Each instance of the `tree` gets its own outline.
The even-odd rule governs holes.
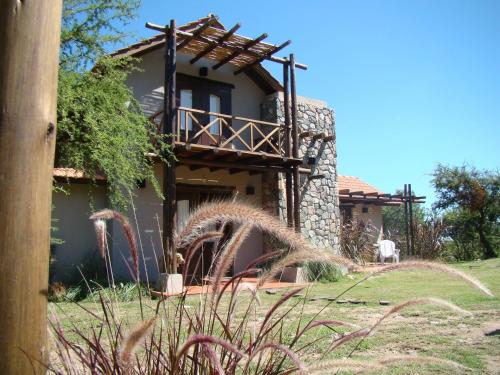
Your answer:
[[[404,203],[396,206],[386,206],[382,207],[382,218],[383,222],[384,234],[387,237],[397,236],[403,238],[404,238],[405,234],[405,224]],[[425,211],[423,207],[417,203],[412,206],[412,214],[414,223],[423,223],[425,219]],[[395,194],[403,194],[402,190],[397,190]]]
[[[105,52],[109,45],[122,40],[124,35],[119,29],[134,17],[140,2],[124,0],[66,0],[64,4],[62,25],[58,103],[57,113],[59,130],[57,140],[56,165],[70,167],[81,170],[93,180],[99,174],[104,174],[108,182],[108,196],[113,206],[122,209],[126,208],[131,192],[135,188],[138,181],[147,180],[155,187],[157,194],[161,196],[159,184],[154,175],[152,153],[161,157],[167,152],[165,144],[143,113],[139,104],[126,84],[127,75],[133,70],[134,60],[129,58],[118,59],[105,56]]]
[[[439,164],[433,173],[433,178],[432,182],[436,191],[437,199],[434,208],[446,211],[445,216],[453,228],[450,233],[454,239],[461,238],[474,238],[475,233],[485,258],[490,258],[498,256],[495,250],[499,236],[500,198],[498,194],[500,186],[500,173],[485,170],[481,171],[464,165],[459,167],[450,167]]]

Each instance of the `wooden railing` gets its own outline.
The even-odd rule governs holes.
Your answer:
[[[201,144],[226,149],[254,152],[262,152],[281,156],[285,156],[285,132],[284,125],[276,123],[217,113],[182,107],[177,107],[177,114],[176,127],[174,131],[174,142]],[[149,119],[157,125],[157,129],[160,133],[163,125],[163,110],[152,115]]]

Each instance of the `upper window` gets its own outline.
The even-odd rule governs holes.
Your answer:
[[[181,90],[180,93],[180,106],[183,107],[189,108],[193,108],[193,97],[192,90]],[[186,114],[184,111],[181,111],[180,116],[180,121],[181,129],[185,131],[186,125],[186,120],[187,120],[188,130],[192,130],[193,128],[192,123],[192,119],[188,116]]]
[[[216,95],[210,94],[209,105],[210,106],[209,111],[215,113],[221,113],[221,99],[220,97]],[[216,121],[217,117],[211,114],[209,122],[214,122],[210,127],[210,133],[213,134],[219,134],[220,121]]]

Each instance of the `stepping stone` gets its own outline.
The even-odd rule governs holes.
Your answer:
[[[304,294],[299,293],[292,296],[295,298],[300,298],[304,297]]]
[[[367,303],[366,301],[354,300],[348,300],[348,303],[353,304],[361,304],[366,305]]]
[[[326,297],[327,300],[331,302],[336,301],[336,297]]]
[[[309,301],[317,301],[322,299],[322,297],[313,297],[309,298]]]
[[[390,301],[383,300],[379,300],[379,304],[385,306],[390,305]]]
[[[350,301],[344,300],[337,300],[337,304],[345,304],[349,302]]]
[[[267,295],[268,294],[273,295],[277,294],[277,290],[273,289],[269,289],[265,291]]]

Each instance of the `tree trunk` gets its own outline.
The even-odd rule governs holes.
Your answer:
[[[480,242],[484,252],[484,257],[487,259],[498,257],[486,235],[484,229],[484,228],[486,221],[486,214],[482,212],[480,212],[480,218],[477,227]]]
[[[41,374],[46,372],[39,361],[45,362],[47,351],[47,290],[49,255],[52,178],[55,139],[58,59],[60,36],[61,0],[42,1],[38,0],[0,0],[0,10],[0,219],[0,374]]]

